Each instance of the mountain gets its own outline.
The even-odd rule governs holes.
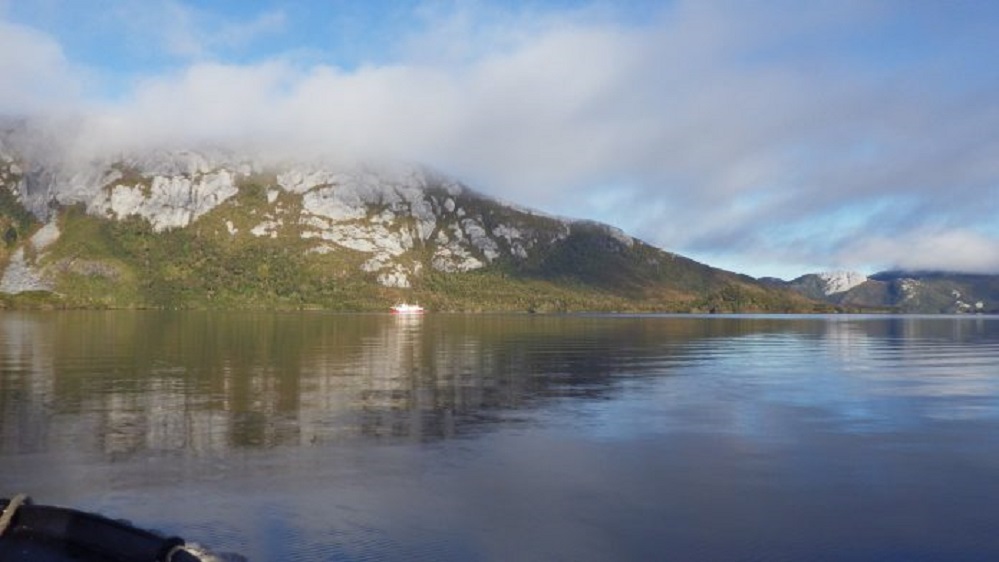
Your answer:
[[[788,287],[810,298],[817,300],[824,300],[832,302],[839,302],[836,297],[867,281],[867,277],[857,272],[840,271],[804,275],[786,284]],[[778,285],[783,283],[778,281]]]
[[[9,132],[0,138],[0,295],[4,306],[93,307],[212,307],[325,308],[339,310],[381,310],[398,300],[418,301],[433,310],[516,310],[811,311],[816,304],[801,296],[655,248],[608,225],[551,216],[486,197],[444,175],[421,166],[266,161],[222,151],[156,151],[76,162],[26,144]]]
[[[908,313],[999,313],[999,275],[993,275],[924,271],[886,271],[867,277],[859,273],[843,272],[810,274],[799,277],[789,282],[771,282],[772,286],[785,287],[797,291],[807,297],[827,302],[849,310],[878,310]]]

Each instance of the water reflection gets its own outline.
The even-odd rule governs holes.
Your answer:
[[[552,316],[416,316],[184,312],[74,312],[70,313],[4,313],[0,318],[0,453],[29,453],[70,445],[119,459],[145,451],[182,451],[193,454],[284,445],[314,445],[360,438],[421,440],[449,438],[480,431],[492,421],[516,422],[517,412],[556,399],[613,397],[626,379],[691,374],[704,365],[726,385],[752,385],[757,377],[767,377],[769,396],[797,404],[833,403],[842,415],[871,419],[878,402],[866,397],[880,387],[893,394],[982,397],[951,415],[994,415],[999,388],[991,370],[999,354],[996,318],[793,318],[769,317],[691,318]],[[816,386],[768,384],[781,376],[806,377]],[[743,410],[738,427],[748,427],[754,415]],[[910,376],[914,366],[924,368],[919,377]],[[821,376],[831,369],[848,376]]]
[[[997,559],[999,544],[984,521],[994,521],[999,463],[999,318],[846,317],[456,316],[122,312],[0,313],[0,463],[4,486],[49,501],[128,518],[255,560],[650,560],[669,554],[679,560],[774,560]]]

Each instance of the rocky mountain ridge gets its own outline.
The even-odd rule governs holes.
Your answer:
[[[366,309],[400,298],[422,297],[445,309],[491,308],[520,309],[793,310],[812,305],[784,291],[654,248],[608,225],[556,217],[502,203],[477,193],[456,181],[420,165],[345,164],[329,162],[267,162],[222,151],[159,151],[88,160],[70,165],[41,151],[27,157],[8,141],[0,143],[0,225],[5,242],[0,258],[0,292],[11,294],[49,292],[71,306],[226,306],[312,306]]]
[[[277,238],[289,234],[314,242],[307,251],[323,254],[341,247],[370,256],[361,266],[364,271],[378,274],[378,281],[384,286],[409,287],[409,276],[419,271],[421,264],[402,257],[417,244],[433,240],[437,243],[431,265],[442,272],[463,272],[481,268],[500,256],[501,248],[513,256],[526,257],[527,248],[540,241],[536,233],[528,240],[518,227],[503,223],[487,234],[480,217],[472,216],[456,202],[468,191],[461,185],[420,166],[334,168],[316,164],[287,164],[279,171],[267,170],[257,163],[222,155],[187,151],[159,153],[113,161],[89,162],[84,169],[53,169],[37,165],[24,169],[11,155],[0,155],[0,180],[13,185],[12,194],[39,220],[50,221],[29,242],[39,252],[58,238],[60,232],[52,210],[81,204],[89,215],[117,221],[136,216],[149,222],[154,233],[185,228],[237,195],[240,183],[267,182],[265,194],[269,208],[255,216],[256,223],[243,230],[227,219],[227,235]],[[555,233],[544,241],[551,243],[568,235],[571,221],[550,218]],[[438,217],[454,219],[438,229]],[[625,244],[633,243],[629,237],[614,233]],[[379,212],[369,216],[372,207]]]

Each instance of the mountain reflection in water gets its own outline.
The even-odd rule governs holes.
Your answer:
[[[982,560],[999,557],[999,540],[989,522],[999,515],[999,372],[999,317],[919,317],[423,315],[417,316],[248,312],[0,312],[0,490],[129,518],[259,560],[407,559],[418,560],[580,560],[675,559]]]
[[[758,333],[768,328],[765,320],[728,319],[710,323],[682,322],[649,322],[647,318],[620,318],[611,323],[600,317],[542,316],[404,316],[248,313],[74,312],[46,314],[7,314],[0,318],[5,376],[0,412],[19,423],[5,423],[0,451],[36,451],[63,446],[66,438],[79,448],[88,444],[109,455],[126,455],[146,450],[204,452],[230,448],[306,444],[359,437],[421,440],[454,437],[498,418],[516,418],[514,411],[553,396],[597,396],[613,392],[616,377],[661,373],[673,364],[703,360],[690,342]]]

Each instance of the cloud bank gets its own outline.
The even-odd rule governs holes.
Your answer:
[[[394,158],[426,162],[487,193],[551,212],[607,221],[662,247],[750,274],[790,276],[813,269],[913,267],[999,273],[999,72],[988,56],[999,44],[969,5],[944,12],[889,2],[803,6],[798,3],[678,2],[627,15],[598,4],[557,10],[527,5],[515,11],[490,5],[417,4],[410,25],[394,29],[393,43],[379,46],[376,62],[330,63],[315,46],[304,50],[293,43],[246,58],[233,55],[243,46],[249,53],[260,38],[294,31],[294,18],[276,9],[226,21],[171,2],[159,4],[174,10],[170,32],[153,36],[174,62],[154,71],[130,75],[126,90],[111,98],[87,96],[93,69],[73,62],[56,36],[26,25],[0,21],[0,110],[9,114],[75,110],[85,118],[81,146],[96,152],[209,143],[263,151],[272,155]],[[203,32],[214,24],[214,39],[184,42],[185,29]]]

